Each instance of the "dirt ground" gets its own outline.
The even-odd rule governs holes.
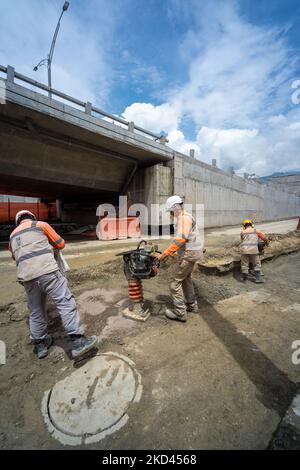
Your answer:
[[[145,297],[152,311],[151,317],[144,323],[123,318],[122,310],[127,298],[127,284],[123,275],[121,259],[104,258],[101,264],[94,264],[70,271],[69,279],[72,290],[77,300],[81,319],[87,334],[97,334],[99,339],[99,351],[119,353],[133,360],[142,378],[143,394],[139,403],[131,410],[128,423],[121,429],[98,443],[83,447],[99,449],[263,449],[267,447],[295,393],[300,379],[300,366],[292,363],[292,342],[300,338],[300,253],[296,252],[264,262],[265,284],[257,285],[250,280],[244,284],[239,281],[239,272],[235,270],[221,275],[210,274],[195,270],[194,279],[200,310],[200,314],[190,314],[186,324],[168,321],[163,314],[165,306],[170,304],[168,293],[168,264],[160,268],[158,276],[143,282]],[[53,306],[49,305],[50,331],[55,341],[48,357],[40,361],[36,359],[29,338],[26,302],[21,286],[11,283],[12,267],[3,265],[1,275],[3,279],[0,300],[0,338],[7,345],[7,364],[0,367],[0,449],[62,449],[62,445],[49,434],[41,415],[41,403],[44,392],[73,371],[75,366],[70,357],[69,344],[64,335],[59,318]]]

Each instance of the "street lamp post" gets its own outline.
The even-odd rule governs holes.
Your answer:
[[[48,58],[43,59],[35,66],[33,70],[36,72],[41,65],[45,65],[47,62],[48,76],[48,89],[49,87],[48,95],[51,100],[52,96],[51,91],[52,85],[51,68],[53,55],[56,41],[58,33],[60,26],[60,22],[62,17],[64,13],[69,7],[69,2],[65,1],[55,30],[50,49],[49,53],[47,57]]]

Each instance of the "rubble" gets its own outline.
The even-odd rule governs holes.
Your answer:
[[[239,242],[235,242],[228,246],[221,246],[207,250],[204,262],[198,263],[200,271],[213,274],[218,273],[222,273],[231,271],[240,265]],[[268,234],[270,241],[270,245],[265,248],[265,254],[261,258],[262,262],[272,259],[283,254],[288,254],[300,250],[300,232],[295,230],[287,233],[288,234]]]

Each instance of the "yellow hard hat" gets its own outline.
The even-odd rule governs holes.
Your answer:
[[[251,227],[254,227],[254,223],[251,221],[253,220],[247,219],[245,220],[244,220],[242,224],[244,228],[246,225],[251,225]]]

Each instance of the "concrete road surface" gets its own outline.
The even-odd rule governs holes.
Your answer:
[[[283,234],[287,233],[296,229],[299,218],[294,218],[296,219],[291,219],[287,220],[279,221],[264,223],[258,223],[257,228],[267,233],[272,233]],[[229,235],[227,236],[235,235],[239,235],[241,228],[239,225],[234,227],[230,227],[223,229],[210,229],[206,232],[206,236],[215,235],[213,236]]]

